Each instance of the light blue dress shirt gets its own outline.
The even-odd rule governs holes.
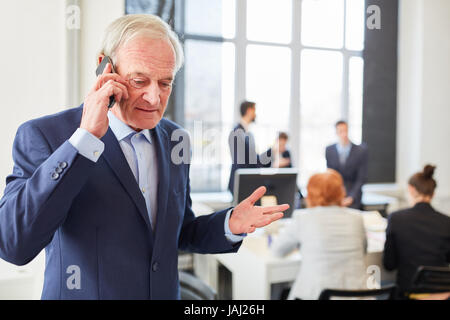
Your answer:
[[[157,166],[157,159],[149,130],[147,129],[137,132],[115,117],[113,113],[108,112],[109,126],[115,135],[138,184],[146,203],[147,210],[148,210],[152,228],[154,229],[156,224],[157,200],[158,173]]]
[[[351,149],[352,144],[350,143],[344,146],[339,143],[337,143],[336,146],[339,157],[339,162],[340,160],[341,165],[344,165],[347,159]]]
[[[153,229],[156,223],[158,173],[156,152],[148,129],[137,132],[132,129],[116,117],[113,113],[108,111],[109,125],[117,139],[121,148],[134,175],[145,200],[151,223]],[[104,143],[99,139],[84,129],[78,128],[68,141],[78,150],[78,153],[96,163],[104,150]],[[245,236],[245,234],[239,235],[232,234],[229,228],[229,220],[232,209],[227,212],[224,224],[225,235],[228,240],[234,243],[241,241]]]

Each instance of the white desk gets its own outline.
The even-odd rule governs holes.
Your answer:
[[[299,251],[295,251],[286,257],[280,258],[274,257],[269,250],[268,241],[263,229],[261,229],[246,237],[241,247],[237,253],[209,255],[194,255],[194,269],[197,276],[201,278],[217,290],[218,288],[218,263],[220,263],[228,269],[232,274],[232,298],[238,300],[252,299],[261,300],[266,300],[270,299],[271,289],[271,285],[277,283],[294,281],[297,276],[301,261],[301,255]],[[366,256],[366,266],[376,265],[380,268],[380,282],[395,280],[395,273],[386,271],[382,266],[382,253],[384,245],[384,232],[377,223],[369,218],[365,223],[368,229],[368,253]],[[284,223],[290,220],[284,219],[279,222]]]
[[[31,262],[23,266],[17,266],[0,259],[0,300],[31,300],[40,299],[43,286],[44,270],[45,266],[45,252],[43,249],[40,254]]]

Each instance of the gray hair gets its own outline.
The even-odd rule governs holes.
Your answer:
[[[157,16],[149,14],[132,14],[128,15],[125,15],[112,22],[106,29],[99,54],[103,54],[111,57],[114,61],[115,52],[119,47],[135,37],[139,35],[147,36],[152,39],[168,39],[172,45],[175,52],[175,73],[180,69],[184,61],[184,57],[181,45],[177,35],[166,22]]]

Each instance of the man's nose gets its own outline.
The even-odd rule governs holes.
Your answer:
[[[157,82],[156,81],[152,81],[145,89],[145,94],[144,92],[143,99],[145,100],[153,106],[155,106],[159,105],[160,101],[160,89]]]

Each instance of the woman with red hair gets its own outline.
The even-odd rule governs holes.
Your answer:
[[[367,277],[364,259],[367,245],[366,235],[361,211],[340,206],[345,196],[345,189],[342,177],[337,171],[329,169],[325,172],[313,175],[308,182],[306,202],[308,208],[295,212],[289,225],[283,230],[274,241],[271,249],[273,254],[277,256],[283,256],[289,253],[299,245],[302,258],[300,270],[289,294],[288,299],[317,299],[323,289],[367,289],[366,283]]]

